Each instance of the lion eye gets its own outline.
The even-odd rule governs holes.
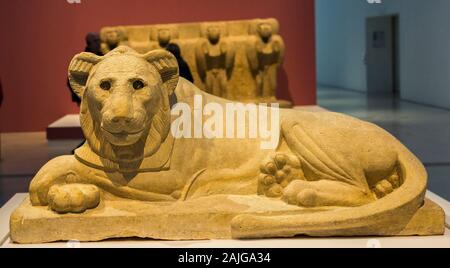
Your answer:
[[[111,86],[111,83],[108,81],[104,81],[100,83],[100,88],[104,90],[110,90]]]
[[[144,83],[142,81],[138,80],[137,80],[133,82],[133,87],[135,90],[142,89],[144,87]]]

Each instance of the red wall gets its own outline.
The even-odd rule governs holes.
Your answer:
[[[4,93],[4,102],[0,110],[0,129],[5,132],[28,131],[44,131],[47,125],[65,114],[78,112],[78,107],[71,102],[70,95],[66,85],[67,66],[72,56],[84,49],[84,38],[87,32],[98,31],[102,26],[115,25],[190,22],[215,20],[249,19],[259,17],[275,17],[280,21],[281,32],[286,44],[286,59],[284,65],[284,71],[280,72],[280,98],[290,99],[297,105],[316,103],[314,13],[314,0],[157,0],[81,0],[81,4],[69,4],[67,0],[0,0],[0,27],[1,31],[0,52],[1,59],[0,72]]]

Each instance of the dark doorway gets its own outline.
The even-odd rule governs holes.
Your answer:
[[[388,94],[396,97],[400,97],[399,66],[399,17],[396,15],[389,15],[391,16],[372,17],[366,19],[366,60],[367,82],[368,94]]]

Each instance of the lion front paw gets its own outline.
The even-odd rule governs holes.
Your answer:
[[[83,184],[66,184],[62,185],[53,185],[50,189],[48,193],[48,199],[49,207],[53,210],[59,213],[81,213],[89,209],[95,208],[99,205],[100,199],[100,190],[95,185]]]
[[[303,172],[301,168],[300,160],[296,156],[292,154],[282,153],[275,153],[263,161],[260,168],[261,173],[259,177],[258,188],[258,194],[273,198],[280,197],[283,195],[283,189],[289,185],[293,180],[303,180],[304,176]]]

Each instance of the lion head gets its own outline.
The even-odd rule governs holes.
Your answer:
[[[103,159],[119,163],[139,161],[155,153],[168,135],[170,128],[170,112],[169,97],[175,89],[179,78],[177,61],[173,55],[164,50],[155,50],[145,54],[139,54],[130,48],[126,47],[118,47],[102,57],[89,53],[84,52],[77,55],[72,59],[69,68],[69,80],[72,88],[81,98],[80,120],[82,129],[90,149]]]

